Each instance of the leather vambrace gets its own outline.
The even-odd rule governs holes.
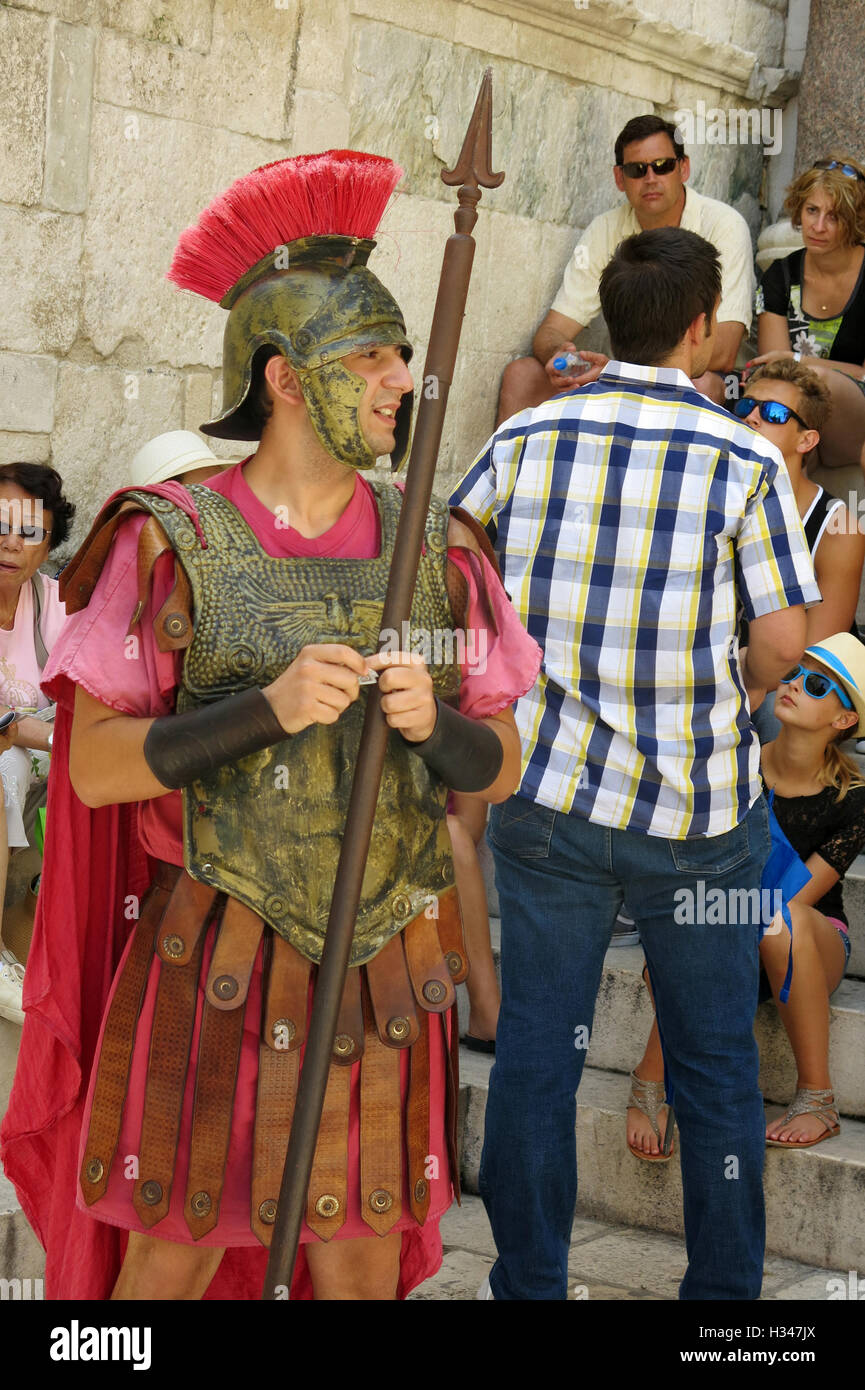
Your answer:
[[[288,737],[262,691],[257,687],[191,711],[157,718],[147,733],[143,751],[150,770],[164,786],[175,789],[183,787],[206,776],[225,764],[270,746]]]
[[[493,783],[501,770],[504,754],[502,744],[496,733],[482,722],[467,717],[436,698],[438,714],[433,733],[425,740],[418,743],[404,739],[405,743],[437,773],[451,790],[470,793],[483,790]]]

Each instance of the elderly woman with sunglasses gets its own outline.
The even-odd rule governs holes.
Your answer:
[[[809,647],[779,685],[776,713],[781,728],[777,738],[760,749],[763,787],[782,830],[811,877],[788,901],[791,932],[787,933],[779,911],[765,928],[759,946],[761,971],[758,1001],[775,998],[798,1067],[796,1092],[784,1115],[767,1123],[766,1142],[772,1147],[805,1148],[835,1136],[841,1128],[829,1072],[829,999],[842,981],[850,956],[850,943],[842,893],[844,875],[865,844],[865,779],[839,746],[865,719],[865,647],[851,633],[836,633]],[[663,1162],[669,1155],[669,1145],[663,1143],[667,1112],[664,1105],[663,1062],[657,1026],[653,1024],[646,1050],[633,1074],[627,1124],[627,1145],[636,1158]],[[787,975],[792,952],[792,977]]]
[[[31,786],[46,779],[53,724],[45,720],[51,705],[40,689],[41,672],[65,619],[65,609],[59,597],[57,581],[38,572],[51,551],[66,538],[75,507],[62,496],[62,481],[54,469],[45,465],[20,462],[0,467],[0,746],[0,772],[4,793],[0,808],[0,908],[4,900],[9,854],[28,845],[24,824],[25,801]],[[0,941],[0,1016],[23,1023],[21,1010],[22,966],[28,939]]]
[[[784,206],[795,228],[800,228],[805,248],[772,263],[757,291],[758,339],[759,355],[749,364],[749,368],[790,356],[821,372],[832,394],[832,418],[814,458],[828,468],[858,462],[865,468],[865,238],[865,168],[852,159],[828,158],[818,162],[789,185]]]

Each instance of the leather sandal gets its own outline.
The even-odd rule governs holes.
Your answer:
[[[640,1110],[649,1120],[662,1149],[660,1154],[648,1154],[628,1142],[629,1151],[642,1161],[655,1162],[666,1162],[670,1160],[673,1129],[673,1108],[668,1108],[668,1118],[663,1139],[658,1126],[658,1116],[661,1106],[667,1105],[664,1082],[645,1081],[631,1071],[631,1088],[626,1106]]]
[[[797,1091],[781,1122],[786,1124],[799,1115],[814,1114],[826,1125],[826,1132],[809,1141],[795,1141],[767,1138],[766,1142],[767,1146],[789,1149],[802,1149],[813,1146],[835,1136],[840,1133],[840,1121],[832,1090],[814,1090],[803,1088]]]

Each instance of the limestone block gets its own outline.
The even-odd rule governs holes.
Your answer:
[[[26,353],[54,352],[65,353],[74,341],[77,333],[79,308],[82,289],[80,263],[82,236],[81,218],[0,206],[0,243],[4,248],[4,296],[3,313],[0,317],[0,346]]]
[[[295,80],[296,86],[341,93],[345,82],[349,37],[352,20],[350,0],[317,0],[316,6],[305,8],[298,36]]]
[[[520,62],[539,69],[565,75],[572,80],[613,88],[617,88],[616,73],[618,65],[613,53],[602,47],[597,47],[572,33],[563,34],[545,29],[519,25],[516,34],[516,55]]]
[[[198,431],[202,424],[212,419],[211,411],[212,405],[212,374],[208,372],[190,372],[186,377],[184,386],[183,427],[188,430]]]
[[[36,435],[52,431],[54,424],[54,399],[57,374],[57,362],[49,357],[29,356],[3,351],[0,355],[0,429]]]
[[[120,30],[156,43],[206,51],[210,45],[213,0],[99,0],[99,18],[103,27]]]
[[[93,17],[97,0],[15,0],[16,8],[35,11],[52,16],[62,21],[75,22],[86,22]]]
[[[84,245],[85,291],[82,329],[100,356],[110,356],[125,339],[139,339],[147,345],[145,360],[163,361],[179,367],[218,365],[226,315],[216,304],[191,293],[179,291],[165,278],[179,234],[230,180],[284,154],[283,148],[227,131],[123,111],[96,103],[93,120],[90,198]]]
[[[297,34],[297,0],[292,0],[291,8],[283,9],[254,0],[233,0],[232,5],[220,5],[214,12],[212,45],[208,54],[148,41],[106,29],[101,33],[98,51],[96,100],[158,114],[272,139],[283,139],[286,134],[286,107],[291,75],[291,57]]]
[[[625,1230],[608,1232],[580,1245],[571,1255],[569,1265],[582,1282],[588,1285],[590,1298],[596,1296],[596,1287],[600,1282],[632,1290],[642,1295],[648,1293],[671,1299],[675,1299],[687,1266],[687,1254],[682,1242],[669,1236],[647,1231]]]
[[[475,1298],[478,1290],[490,1271],[495,1257],[494,1253],[484,1256],[460,1249],[450,1249],[444,1254],[441,1265],[436,1274],[419,1285],[408,1297],[410,1301],[454,1300],[467,1301]]]
[[[350,117],[348,109],[340,95],[297,87],[294,92],[292,153],[314,153],[324,149],[346,147],[349,137]]]
[[[412,31],[421,34],[453,40],[456,6],[453,0],[424,0],[423,4],[413,6],[410,20]],[[378,20],[387,23],[405,23],[407,16],[401,5],[395,5],[394,0],[352,0],[352,16]]]
[[[94,30],[65,24],[55,26],[48,100],[48,114],[45,153],[45,178],[42,201],[47,206],[69,212],[83,212],[86,206],[95,37]]]
[[[57,399],[57,423],[52,442],[54,462],[78,508],[72,537],[65,548],[70,555],[82,540],[99,507],[111,491],[126,482],[130,461],[138,449],[156,434],[183,427],[183,378],[179,373],[149,368],[134,372],[112,367],[79,365],[67,362],[60,365]]]
[[[456,5],[454,9],[452,34],[454,42],[485,52],[511,58],[518,58],[518,32],[521,27],[512,19],[472,5]]]
[[[742,48],[755,54],[759,62],[766,66],[777,66],[782,62],[784,46],[785,19],[782,14],[757,0],[737,0],[733,23],[733,41]]]
[[[457,205],[455,196],[451,208],[445,202],[398,192],[389,205],[377,232],[377,246],[371,257],[370,266],[395,297],[406,317],[407,333],[415,348],[412,370],[420,384],[424,357],[439,281],[442,258],[447,237],[454,231],[453,212]],[[474,236],[483,225],[483,210]],[[400,187],[405,187],[409,181],[405,176]],[[487,196],[485,191],[481,209]]]
[[[0,435],[0,465],[21,461],[44,463],[50,460],[50,438],[48,434],[37,434],[3,431]]]
[[[702,32],[704,12],[716,7],[704,3],[704,0],[637,0],[637,7],[642,15],[674,25],[678,29],[683,30],[696,29]]]
[[[45,112],[48,84],[50,25],[43,17],[4,7],[0,12],[0,201],[29,205],[38,201],[42,185]]]
[[[502,187],[484,194],[484,206],[541,220],[581,225],[610,205],[610,154],[616,133],[630,117],[645,109],[645,102],[594,86],[579,86],[554,74],[506,61],[497,64],[494,94],[493,165],[508,174]],[[450,167],[459,155],[467,121],[475,100],[484,62],[477,53],[403,30],[396,46],[390,29],[371,22],[358,22],[353,33],[351,111],[351,144],[364,148],[389,151],[409,172],[405,184],[407,192],[437,199],[445,197],[439,175],[442,165]]]
[[[735,4],[720,5],[711,0],[695,0],[693,26],[695,31],[705,35],[715,43],[727,43],[732,41],[736,32],[734,25]],[[748,47],[742,42],[741,47]]]

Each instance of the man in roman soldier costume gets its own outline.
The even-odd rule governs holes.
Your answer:
[[[67,747],[73,795],[58,777],[48,811],[49,841],[21,1067],[5,1132],[5,1161],[49,1254],[49,1296],[107,1296],[121,1251],[94,1224],[130,1233],[114,1298],[256,1297],[271,1234],[369,682],[377,679],[391,732],[319,1133],[291,1296],[386,1299],[404,1295],[439,1264],[438,1222],[457,1183],[455,985],[468,973],[445,818],[448,787],[502,801],[518,783],[519,745],[510,704],[534,682],[541,653],[513,616],[480,530],[432,500],[411,615],[411,633],[428,635],[423,652],[379,649],[382,607],[403,495],[397,486],[361,476],[383,454],[397,467],[407,451],[412,402],[411,353],[400,308],[366,265],[376,225],[401,172],[391,161],[346,151],[284,160],[237,180],[181,237],[169,278],[226,307],[223,411],[202,430],[220,438],[260,441],[254,455],[205,484],[170,483],[114,494],[62,580],[72,617],[45,674],[61,712],[55,749]],[[41,1211],[69,1163],[69,1122],[81,1120],[77,1207],[64,1226],[76,1256],[54,1256],[63,1210]],[[120,917],[142,883],[143,866],[122,807],[138,802],[137,829],[151,878],[127,942]],[[25,1091],[45,1065],[53,1067],[66,1099],[40,1108]],[[124,949],[113,982],[93,983],[95,933],[103,958]],[[46,1164],[52,1129],[67,1158]],[[88,1284],[77,1268],[90,1257],[102,1272]],[[95,1004],[103,1012],[98,1041],[91,1034]],[[474,642],[447,640],[468,629]]]

